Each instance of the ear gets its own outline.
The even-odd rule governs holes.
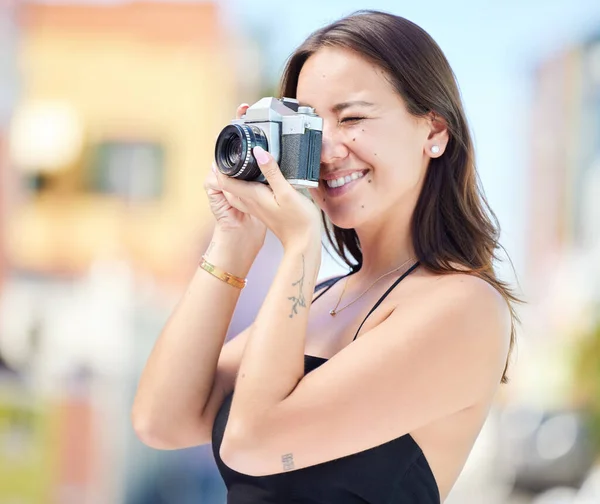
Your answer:
[[[425,146],[425,153],[432,158],[436,158],[442,156],[449,141],[449,134],[446,120],[441,116],[431,111],[428,116],[428,122],[429,132]]]

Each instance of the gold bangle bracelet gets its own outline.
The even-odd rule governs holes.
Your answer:
[[[243,289],[247,283],[247,279],[242,278],[231,274],[215,266],[207,261],[203,254],[202,259],[199,265],[203,269],[212,275],[224,282],[230,285],[239,289]]]

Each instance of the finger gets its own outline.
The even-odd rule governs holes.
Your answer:
[[[246,103],[242,103],[237,109],[236,114],[236,118],[239,119],[246,113],[246,111],[249,107],[250,106]]]
[[[245,181],[223,175],[221,172],[217,171],[216,176],[221,190],[226,191],[245,200],[249,204],[262,198],[269,195],[272,199],[272,190],[259,182]]]
[[[289,182],[284,177],[278,165],[272,156],[266,151],[260,147],[254,147],[253,153],[261,171],[269,184],[276,197],[282,197],[287,193],[294,190],[293,189]]]
[[[206,176],[206,177],[204,181],[204,187],[205,189],[209,189],[217,191],[221,191],[216,174],[215,169],[215,165],[213,161],[211,172]]]
[[[220,194],[227,199],[228,203],[233,207],[243,212],[248,213],[248,209],[240,197],[235,195],[228,191],[224,190],[218,178],[218,174],[220,174],[216,168],[215,164],[213,161],[211,173],[208,174],[204,182],[204,187],[209,196],[216,194]]]
[[[242,199],[227,191],[223,190],[219,183],[215,169],[215,166],[213,162],[213,171],[205,178],[204,187],[209,197],[216,195],[220,195],[226,199],[231,206],[244,213],[248,213],[248,209]]]
[[[242,198],[238,197],[227,191],[221,191],[231,206],[244,213],[250,213],[248,207]]]
[[[222,175],[218,169],[215,162],[213,160],[211,168],[211,172],[206,176],[204,184],[205,188],[220,192],[223,191],[219,180],[219,176]]]

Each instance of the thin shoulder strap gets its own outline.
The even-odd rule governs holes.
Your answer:
[[[317,297],[313,299],[313,303],[329,290],[334,285],[340,280],[353,273],[352,271],[347,274],[337,277],[332,278],[317,284],[315,288],[315,292],[316,292],[326,287]]]
[[[418,261],[412,266],[398,279],[388,289],[379,299],[369,312],[360,325],[352,341],[354,341],[358,335],[362,327],[368,318],[380,305],[384,300],[401,281],[411,273],[418,267],[420,263]]]

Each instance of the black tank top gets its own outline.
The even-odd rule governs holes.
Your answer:
[[[226,466],[220,458],[219,453],[234,393],[230,393],[224,400],[215,418],[212,435],[212,449],[218,469],[228,490],[226,504],[414,504],[440,504],[440,496],[435,478],[422,451],[410,434],[405,435],[367,450],[308,467],[276,474],[257,477],[240,473]],[[379,299],[362,322],[353,340],[357,337],[365,321],[399,283],[418,266],[418,261],[390,287]],[[309,373],[328,360],[320,357],[305,355],[305,374]],[[316,300],[347,274],[316,285],[315,291],[325,288],[312,302]]]

